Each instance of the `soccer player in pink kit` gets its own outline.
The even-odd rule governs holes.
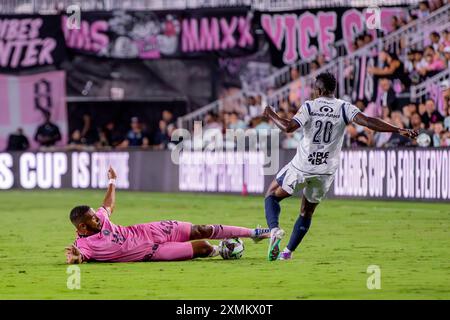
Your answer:
[[[72,264],[93,261],[117,262],[154,261],[166,261],[187,260],[199,257],[212,257],[218,255],[218,248],[201,239],[222,239],[238,237],[251,238],[256,242],[269,237],[269,229],[251,229],[240,227],[217,225],[194,225],[190,223],[171,220],[133,225],[127,227],[116,225],[109,220],[114,209],[115,203],[115,186],[116,172],[110,167],[108,173],[109,185],[102,206],[96,211],[88,206],[76,206],[70,213],[70,219],[76,228],[78,236],[74,244],[66,248],[67,263]]]

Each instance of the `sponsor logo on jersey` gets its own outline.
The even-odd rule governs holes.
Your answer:
[[[309,153],[308,160],[312,165],[318,165],[327,164],[327,160],[329,156],[329,152],[314,152],[310,154]]]
[[[319,111],[324,113],[328,113],[327,114],[332,112],[334,111],[331,107],[327,106],[324,106],[320,107]]]
[[[321,112],[312,112],[311,111],[310,116],[327,117],[336,118],[340,118],[340,115],[338,114],[329,113]],[[333,111],[330,107],[331,111],[332,113]],[[322,106],[321,110],[323,108]],[[326,107],[325,105],[324,107]],[[328,106],[327,108],[329,108]]]

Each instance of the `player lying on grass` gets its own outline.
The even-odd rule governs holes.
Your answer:
[[[342,100],[335,98],[336,80],[331,73],[322,73],[317,76],[314,86],[314,92],[316,99],[305,102],[292,119],[286,119],[279,117],[271,107],[265,107],[264,116],[272,120],[282,131],[290,133],[302,127],[304,135],[299,144],[295,157],[284,167],[279,172],[268,188],[265,199],[265,214],[268,225],[271,230],[271,236],[268,253],[268,259],[272,261],[277,259],[286,260],[291,259],[293,251],[297,248],[310,227],[312,216],[316,207],[328,191],[333,181],[339,162],[346,126],[352,122],[379,132],[391,132],[415,139],[419,133],[415,130],[399,128],[379,119],[365,116],[356,106]],[[281,240],[285,233],[279,227],[280,201],[290,196],[297,190],[303,190],[300,214],[296,222],[289,242],[281,254],[279,246]]]
[[[170,220],[140,224],[125,227],[113,224],[109,218],[114,209],[115,203],[115,184],[116,172],[110,167],[108,171],[109,186],[102,205],[96,212],[88,206],[76,206],[70,213],[70,220],[76,228],[78,236],[74,244],[66,248],[67,263],[72,264],[93,261],[117,262],[152,261],[167,261],[186,260],[201,257],[212,257],[218,255],[218,247],[210,244],[206,241],[192,241],[204,239],[222,239],[238,237],[251,238],[256,242],[269,236],[269,229],[251,229],[239,227],[220,225],[194,225],[190,223]]]

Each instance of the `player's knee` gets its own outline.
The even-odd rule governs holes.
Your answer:
[[[210,243],[206,241],[198,241],[192,243],[193,247],[194,254],[194,258],[197,257],[206,257],[210,256],[214,249],[212,245],[208,244]]]
[[[192,227],[191,238],[192,239],[203,239],[208,238],[212,235],[213,231],[213,230],[212,226],[206,225],[195,225]]]

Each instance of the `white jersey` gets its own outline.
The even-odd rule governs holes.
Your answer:
[[[291,162],[296,169],[307,174],[334,174],[339,164],[339,159],[345,133],[345,129],[347,124],[351,123],[356,114],[360,112],[357,107],[343,100],[334,98],[321,97],[314,100],[307,101],[302,105],[293,119],[298,122],[303,129],[304,133],[303,138],[299,143],[295,157]]]

